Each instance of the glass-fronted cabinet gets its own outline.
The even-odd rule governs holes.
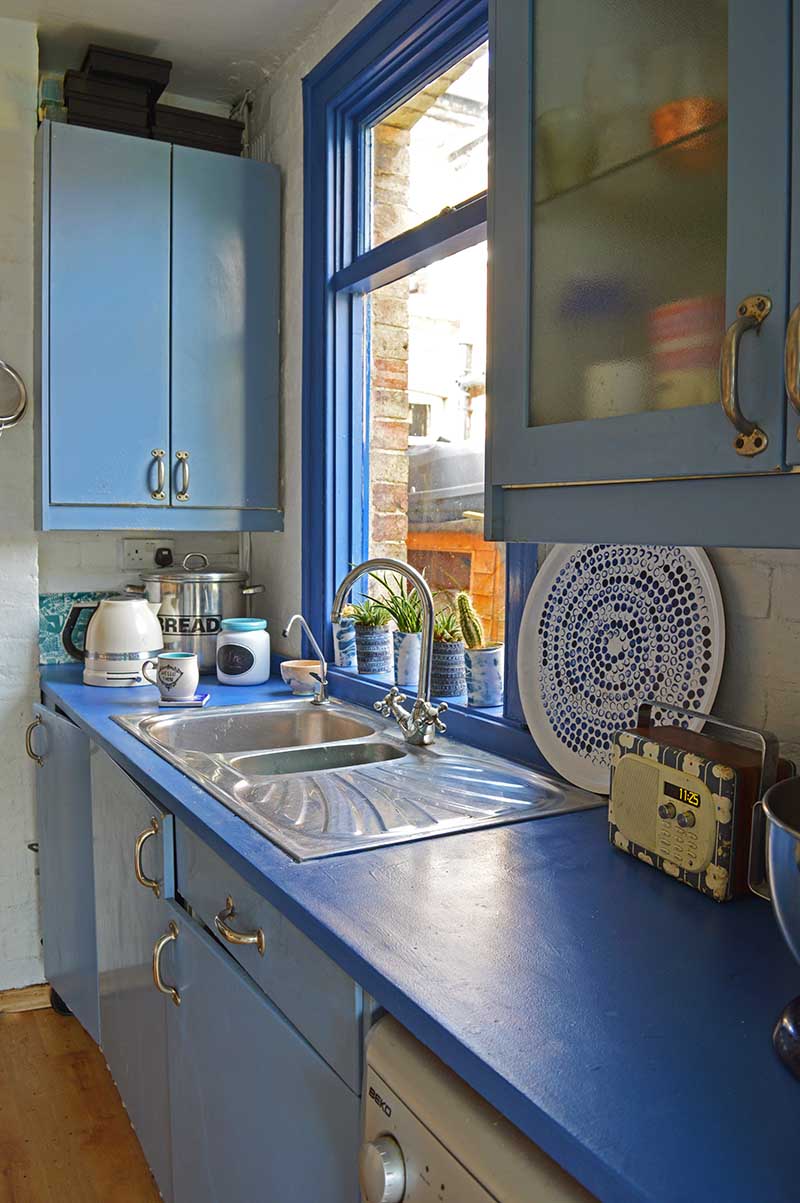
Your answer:
[[[786,332],[791,39],[789,2],[755,6],[734,0],[495,0],[493,16],[493,169],[490,228],[492,262],[489,467],[496,537],[503,534],[503,493],[509,489],[775,473],[785,467],[784,337]]]

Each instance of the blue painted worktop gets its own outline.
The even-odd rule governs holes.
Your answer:
[[[42,670],[42,690],[155,797],[193,829],[449,1065],[602,1200],[670,1203],[794,1203],[800,1196],[796,1158],[800,1088],[772,1053],[770,1027],[784,1004],[800,991],[800,972],[780,938],[768,904],[752,898],[720,906],[608,847],[604,810],[535,821],[297,864],[195,784],[110,720],[109,715],[154,704],[155,690],[84,688],[78,666],[53,666]],[[248,689],[209,685],[214,705],[273,698],[286,692],[280,680]]]

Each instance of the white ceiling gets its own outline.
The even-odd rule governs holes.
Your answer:
[[[225,102],[238,98],[245,88],[254,88],[301,42],[331,5],[331,0],[0,0],[0,16],[30,21],[39,25],[41,68],[57,70],[79,66],[87,43],[93,42],[170,59],[174,65],[168,90],[182,95]]]

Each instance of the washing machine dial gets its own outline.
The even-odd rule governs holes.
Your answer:
[[[392,1137],[383,1136],[362,1145],[359,1166],[361,1187],[366,1203],[402,1203],[405,1193],[406,1179],[404,1158],[399,1144]]]

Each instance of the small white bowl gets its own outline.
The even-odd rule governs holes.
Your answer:
[[[312,677],[312,673],[320,674],[320,664],[318,660],[289,660],[281,663],[280,668],[281,677],[295,695],[306,695],[314,693],[318,687],[319,682]]]

